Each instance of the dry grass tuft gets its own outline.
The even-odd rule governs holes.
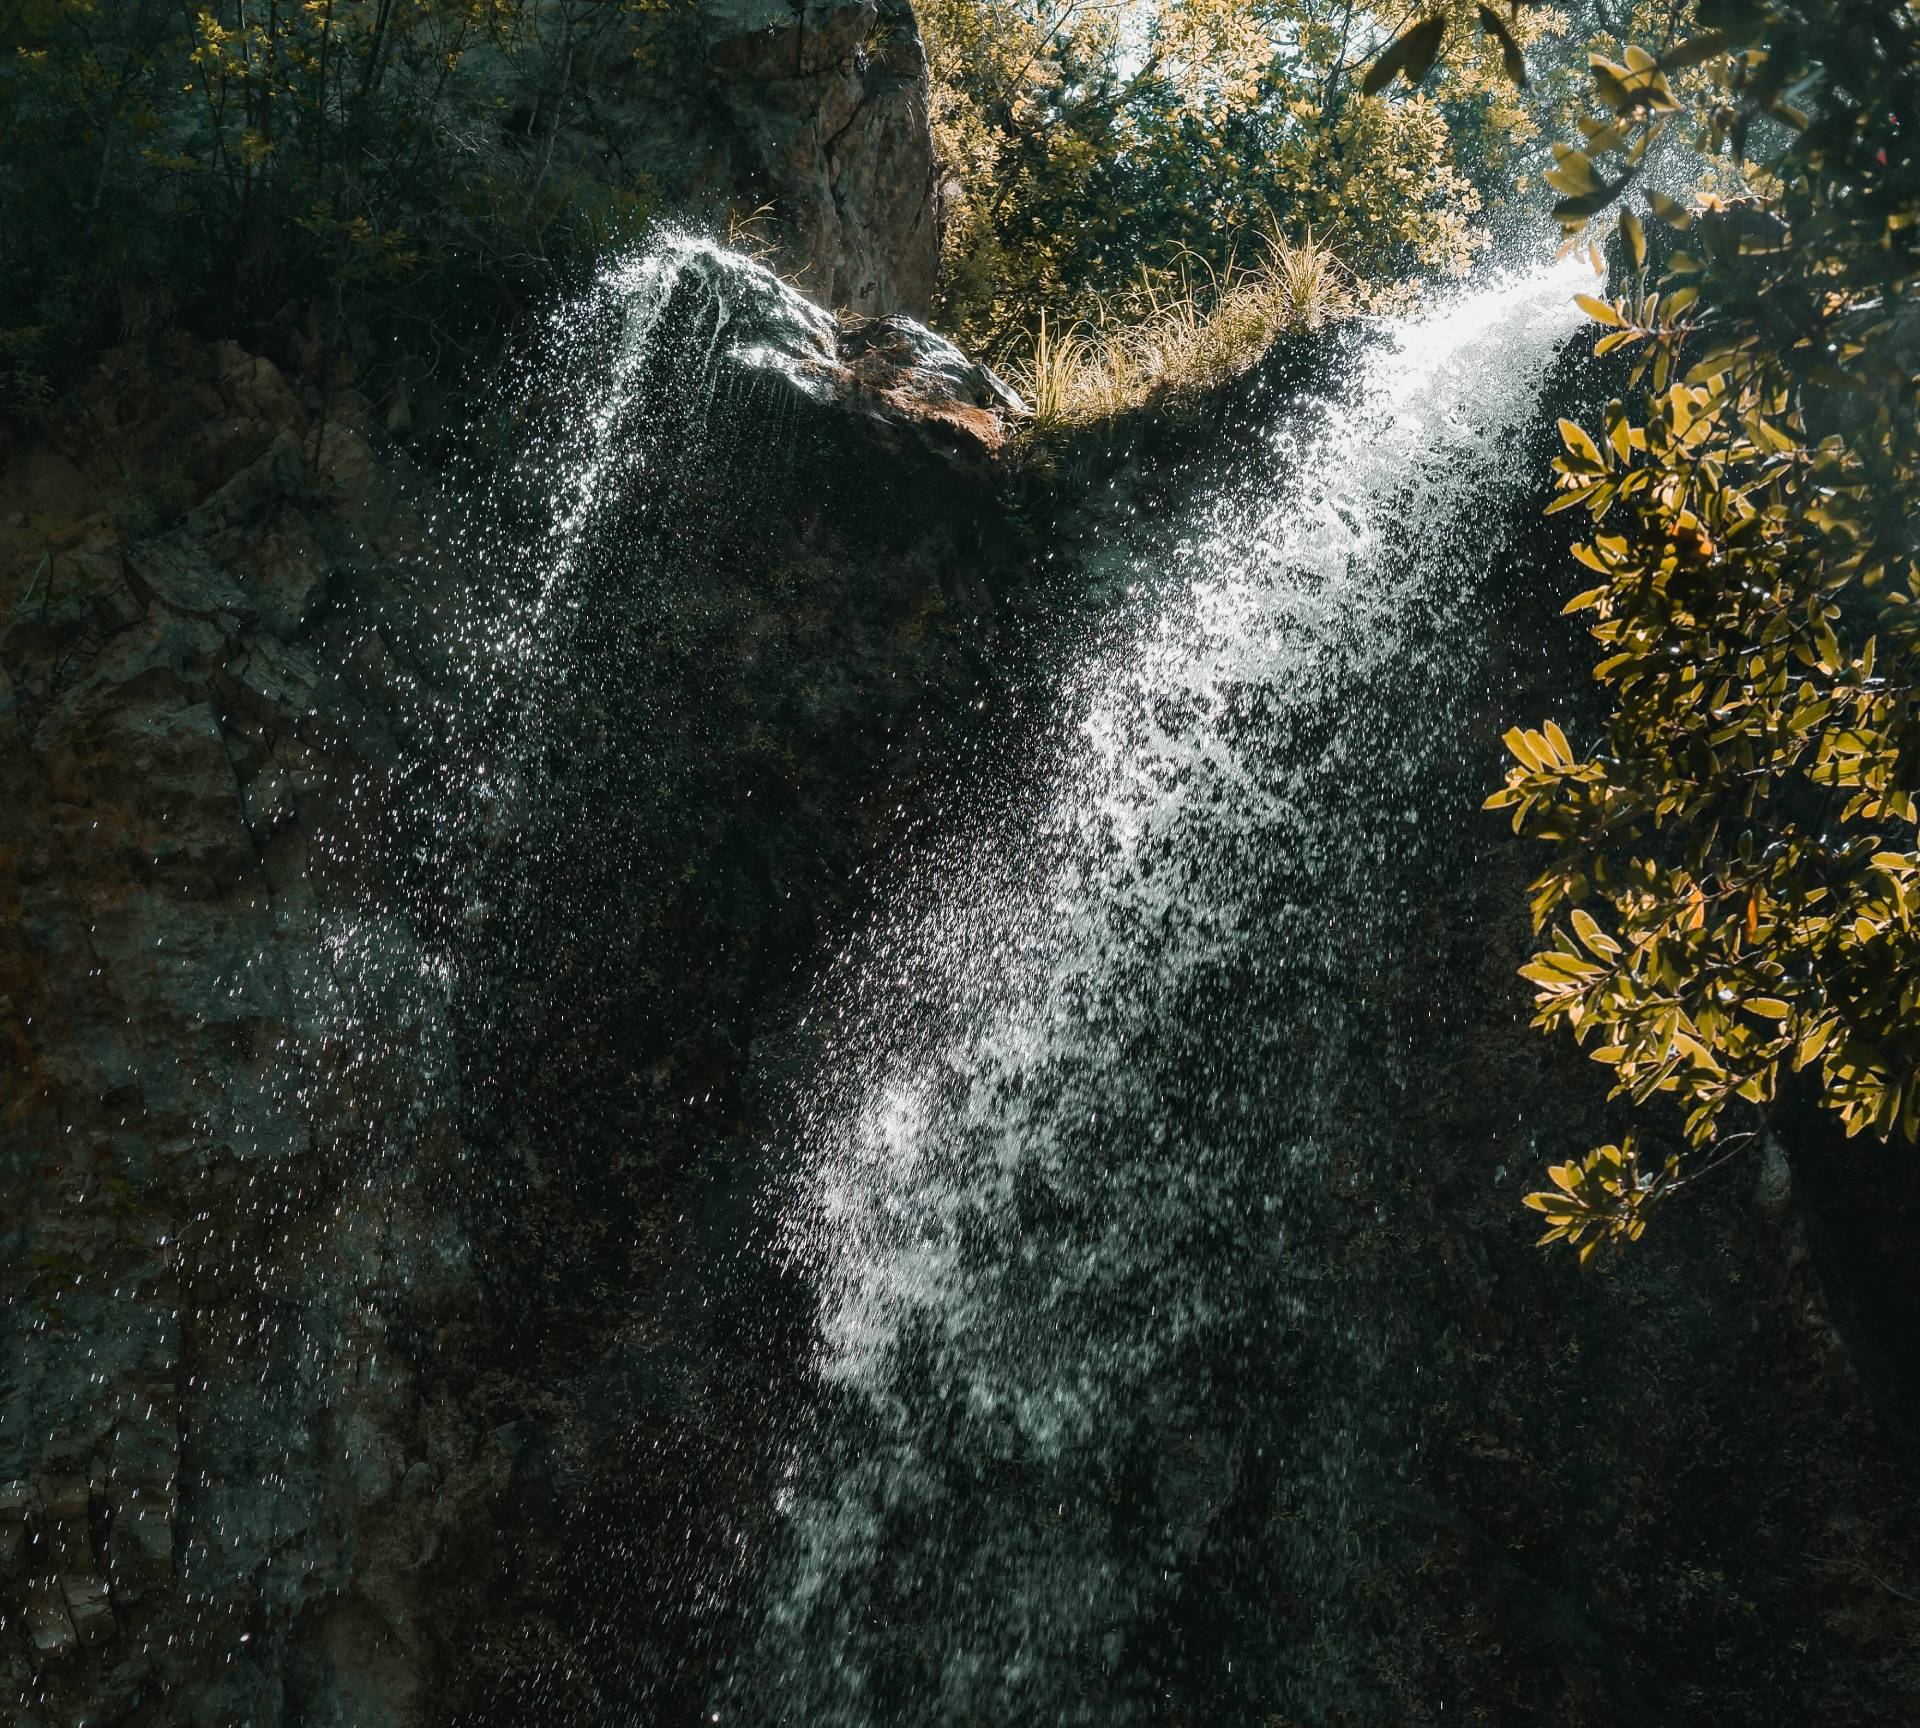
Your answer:
[[[1196,397],[1246,372],[1285,334],[1315,327],[1351,309],[1354,297],[1347,273],[1330,248],[1311,236],[1295,243],[1276,231],[1262,237],[1260,257],[1250,266],[1231,261],[1224,271],[1196,275],[1192,258],[1156,275],[1143,272],[1140,286],[1123,301],[1059,333],[1043,313],[1026,357],[1012,367],[1017,385],[1033,409],[1032,429],[1036,434],[1097,424],[1144,406]]]

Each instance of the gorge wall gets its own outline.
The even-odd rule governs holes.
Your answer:
[[[638,46],[619,43],[618,56],[567,53],[572,28],[565,0],[551,0],[531,21],[549,45],[546,58],[556,82],[538,98],[553,107],[549,172],[613,184],[722,233],[734,228],[799,288],[823,305],[869,315],[902,312],[924,318],[931,303],[939,248],[938,191],[928,117],[928,68],[908,0],[701,0],[695,5],[632,8]]]
[[[493,605],[500,572],[447,526],[474,496],[405,448],[409,419],[314,342],[267,355],[173,331],[106,353],[38,424],[0,424],[0,840],[6,1304],[0,1325],[0,1695],[30,1724],[375,1725],[561,1715],[693,1632],[645,1612],[650,1598],[570,1537],[614,1500],[633,1518],[676,1516],[678,1539],[720,1543],[724,1486],[686,1503],[684,1434],[722,1429],[703,1407],[741,1389],[699,1362],[690,1319],[666,1299],[701,1244],[684,1229],[702,1173],[739,1130],[741,1060],[890,819],[891,796],[953,743],[953,718],[986,694],[1015,562],[991,489],[1011,402],[992,379],[894,311],[925,308],[936,249],[924,59],[906,6],[733,4],[674,13],[650,62],[582,99],[558,146],[597,155],[596,173],[642,173],[680,209],[769,213],[778,262],[846,318],[753,327],[750,302],[800,306],[761,272],[743,290],[733,346],[653,380],[635,413],[688,443],[647,497],[631,450],[633,507],[681,535],[674,596],[603,570],[578,697],[542,734],[572,767],[539,767],[549,820],[585,820],[566,776],[642,775],[646,799],[592,813],[649,890],[598,882],[583,837],[550,873],[544,907],[508,907],[492,930],[473,896],[524,839],[522,809],[461,807],[427,788],[521,770],[526,726],[462,708],[459,632]],[[646,708],[625,711],[596,654],[658,652]],[[701,317],[732,284],[691,274],[669,318]]]
[[[1258,454],[1289,399],[1338,372],[1337,346],[1285,353],[1190,423],[1085,440],[1042,476],[1001,449],[1015,411],[990,376],[904,318],[931,292],[935,203],[922,67],[905,8],[727,1],[663,23],[658,57],[562,135],[562,148],[643,169],[690,206],[776,207],[778,258],[837,319],[699,247],[675,251],[587,532],[570,551],[568,621],[529,679],[476,680],[473,668],[540,596],[504,551],[541,502],[533,448],[579,417],[580,400],[530,374],[465,404],[480,431],[448,460],[313,350],[267,355],[173,331],[105,354],[43,424],[0,428],[0,1013],[9,1059],[0,1117],[6,1307],[0,1313],[0,1701],[33,1728],[362,1728],[695,1721],[715,1693],[779,1523],[782,1415],[805,1390],[813,1298],[746,1246],[786,1081],[808,1060],[807,983],[901,845],[933,845],[981,759],[1017,756],[1048,645],[1111,602],[1086,575],[1103,543],[1170,516],[1198,470],[1235,439]],[[1354,1122],[1394,1112],[1421,1158],[1397,1163],[1357,1133],[1339,1143],[1342,1213],[1327,1309],[1386,1318],[1387,1374],[1426,1386],[1422,1455],[1373,1485],[1343,1607],[1374,1691],[1404,1722],[1885,1724],[1920,1713],[1909,1346],[1874,1198],[1887,1168],[1805,1133],[1656,1230],[1619,1275],[1585,1282],[1533,1252],[1516,1190],[1539,1161],[1608,1131],[1589,1065],[1523,1029],[1524,864],[1490,823],[1422,863],[1418,943],[1388,953],[1362,928],[1340,938],[1347,974],[1398,1033],[1355,1084]],[[1568,700],[1584,658],[1555,623],[1554,541],[1527,516],[1478,625],[1502,645],[1437,754],[1436,797],[1472,800],[1493,774],[1495,722]],[[1251,1459],[1189,1458],[1171,1434],[1160,1459],[1194,1574],[1262,1590],[1293,1515],[1285,1483]],[[1272,1595],[1274,1634],[1314,1664],[1311,1605]],[[1215,1631],[1196,1610],[1174,1630],[1203,1669]]]
[[[559,768],[540,807],[479,818],[457,900],[419,878],[457,823],[421,786],[454,771],[510,774],[514,732],[453,711],[452,630],[489,572],[448,557],[425,519],[449,499],[391,444],[350,389],[325,406],[261,357],[180,337],[106,355],[66,416],[15,442],[4,472],[7,929],[1,992],[17,1067],[6,1098],[8,1300],[0,1504],[7,1690],[37,1722],[404,1723],[487,1706],[506,1719],[640,1649],[587,1642],[610,1579],[572,1580],[560,1506],[678,1495],[673,1456],[615,1451],[696,1424],[712,1373],[668,1310],[696,1163],[728,1145],[756,1032],[888,821],[889,799],[953,745],[953,717],[986,700],[1013,560],[989,490],[1007,402],[990,379],[915,325],[817,319],[790,331],[740,324],[736,351],[787,339],[815,394],[767,371],[702,419],[699,468],[666,476],[674,521],[705,538],[666,596],[628,568],[599,569],[566,712],[546,717]],[[561,843],[497,944],[466,900],[530,844],[517,822]],[[699,404],[648,397],[643,415],[688,436]],[[455,951],[476,970],[453,986],[442,975]],[[617,655],[660,654],[643,677]]]

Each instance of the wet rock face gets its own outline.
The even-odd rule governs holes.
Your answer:
[[[1015,392],[991,370],[921,323],[905,315],[831,317],[761,266],[703,242],[680,242],[668,249],[678,276],[662,320],[679,333],[658,346],[667,367],[679,367],[691,346],[711,352],[721,374],[799,393],[813,410],[826,409],[861,420],[867,433],[891,449],[948,458],[983,473],[1029,410]],[[674,379],[661,378],[661,388],[674,389]]]
[[[868,315],[897,311],[923,315],[930,305],[938,256],[938,229],[925,57],[911,9],[898,0],[710,0],[703,17],[718,94],[739,135],[737,183],[772,202],[782,265],[803,290],[829,305]]]
[[[918,325],[897,372],[850,347],[864,323],[823,314],[761,267],[693,243],[658,256],[631,303],[649,305],[645,364],[608,422],[617,459],[570,557],[573,599],[556,674],[538,706],[548,742],[526,816],[483,888],[488,1014],[471,1068],[500,1102],[487,1127],[495,1188],[471,1209],[484,1301],[450,1346],[470,1362],[546,1388],[560,1412],[543,1429],[564,1535],[546,1541],[541,1600],[488,1626],[512,1643],[487,1723],[603,1721],[585,1699],[615,1697],[640,1720],[696,1721],[712,1706],[779,1522],[779,1472],[808,1358],[809,1297],[768,1266],[741,1266],[764,1181],[785,1044],[805,981],[860,903],[858,875],[898,832],[899,812],[938,803],[964,742],[999,715],[1028,582],[993,458],[1006,429],[969,403],[993,388]],[[595,340],[615,355],[630,346],[634,324],[617,321]],[[560,1648],[527,1641],[540,1613]]]
[[[933,750],[916,716],[980,688],[1009,559],[990,539],[997,388],[918,325],[887,321],[889,353],[752,270],[730,282],[741,316],[712,382],[723,405],[678,521],[713,525],[679,543],[689,607],[666,632],[641,593],[613,639],[583,638],[584,663],[647,643],[648,705],[588,677],[555,731],[583,796],[636,783],[545,879],[552,907],[506,959],[467,926],[485,914],[438,880],[450,739],[484,769],[488,722],[451,699],[453,634],[494,572],[450,561],[428,520],[446,499],[389,444],[373,407],[235,347],[171,336],[107,355],[43,428],[0,427],[0,1019],[11,1059],[1,1107],[0,1695],[27,1725],[390,1728],[540,1708],[557,1722],[574,1678],[618,1678],[647,1639],[684,1638],[620,1581],[653,1518],[662,1552],[730,1538],[686,1500],[687,1480],[765,1468],[751,1424],[662,1292],[701,1251],[687,1185],[738,1116],[743,1053],[879,834],[884,789]],[[474,990],[519,993],[483,1039],[446,969],[450,952],[475,958]],[[513,812],[477,818],[473,841],[520,869]],[[607,1645],[610,1588],[637,1618],[620,1649]]]
[[[282,1664],[307,1602],[357,1594],[367,1548],[392,1516],[344,1441],[357,1424],[378,1430],[396,1459],[419,1455],[417,1404],[403,1363],[381,1358],[384,1316],[360,1300],[349,1244],[400,1223],[351,1149],[387,1129],[410,1149],[436,1119],[431,1099],[392,1115],[406,1080],[392,1062],[349,1076],[351,997],[369,983],[331,973],[329,933],[379,912],[394,885],[366,875],[358,825],[382,820],[407,725],[396,630],[343,638],[338,604],[415,544],[416,527],[371,448],[365,405],[348,394],[320,417],[269,361],[177,336],[105,356],[68,412],[31,437],[15,429],[0,481],[0,730],[0,878],[10,939],[0,951],[0,1012],[16,1061],[4,1130],[8,1288],[0,1354],[0,1671],[31,1722],[277,1720],[292,1701]],[[418,961],[416,935],[389,919],[383,947],[396,970]]]
[[[875,417],[918,427],[925,437],[963,449],[971,445],[991,455],[1003,447],[1009,426],[1027,414],[1027,407],[1000,377],[918,322],[902,317],[842,321],[835,355],[848,376],[848,396],[865,404]]]
[[[489,784],[508,753],[451,672],[453,628],[500,579],[430,525],[446,494],[387,444],[372,406],[234,346],[170,337],[105,355],[70,408],[37,430],[0,425],[0,1245],[0,1717],[40,1728],[491,1728],[701,1719],[777,1515],[780,1389],[804,1371],[808,1294],[721,1268],[744,1235],[800,982],[848,917],[899,807],[936,808],[973,715],[1001,726],[1012,636],[1031,597],[994,457],[1014,409],[994,377],[908,318],[833,317],[746,262],[695,246],[680,254],[636,412],[657,431],[576,567],[587,603],[545,713],[542,794],[479,811],[465,858],[430,831],[450,780]],[[1421,1390],[1421,1457],[1369,1513],[1386,1533],[1354,1577],[1411,1722],[1858,1724],[1915,1716],[1911,1438],[1911,1343],[1900,1171],[1846,1152],[1716,1189],[1602,1284],[1537,1255],[1513,1194],[1544,1158],[1614,1133],[1583,1059],[1523,1029],[1524,861],[1489,829],[1421,884],[1419,941],[1383,957],[1372,929],[1351,932],[1351,977],[1398,1005],[1377,1075],[1418,1162],[1396,1168],[1357,1130],[1337,1174],[1352,1209],[1328,1302],[1388,1332],[1382,1376]],[[1181,1565],[1237,1579],[1307,1656],[1311,1608],[1269,1589],[1288,1487],[1255,1458],[1167,1426],[1143,1452],[1142,1475]],[[1515,645],[1446,759],[1460,808],[1487,783],[1498,725],[1585,687],[1581,654],[1538,609],[1549,545],[1518,554],[1495,616]]]

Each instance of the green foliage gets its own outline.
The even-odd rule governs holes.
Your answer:
[[[1297,243],[1276,232],[1264,235],[1251,266],[1232,261],[1224,272],[1197,272],[1190,262],[1162,273],[1143,272],[1138,288],[1097,319],[1060,333],[1053,329],[1043,311],[1030,349],[1013,363],[1014,378],[1033,411],[1028,433],[1043,439],[1058,430],[1106,421],[1149,404],[1161,406],[1191,401],[1250,369],[1282,334],[1315,328],[1346,310],[1352,301],[1346,272],[1331,250],[1309,234]]]
[[[601,240],[645,218],[645,194],[620,196],[557,147],[564,100],[602,68],[632,60],[656,0],[17,0],[0,10],[0,125],[10,169],[0,186],[0,387],[16,410],[43,393],[46,371],[91,348],[178,318],[233,332],[326,301],[336,337],[346,304],[408,324],[435,347],[455,345],[553,282]]]
[[[1363,73],[1404,12],[1345,0],[1159,0],[1140,6],[1097,0],[923,0],[919,8],[934,78],[933,120],[947,185],[941,320],[965,341],[991,352],[1022,351],[1040,307],[1055,328],[1113,322],[1146,271],[1194,267],[1221,274],[1253,252],[1253,237],[1274,229],[1331,246],[1360,285],[1385,289],[1423,275],[1460,273],[1488,242],[1486,200],[1514,199],[1513,184],[1532,171],[1544,121],[1559,114],[1566,82],[1549,77],[1520,92],[1505,76],[1506,61],[1557,44],[1572,27],[1567,13],[1538,10],[1491,36],[1470,0],[1453,0],[1416,41],[1430,89],[1363,87]]]
[[[1671,1158],[1660,1172],[1642,1169],[1635,1139],[1629,1135],[1622,1144],[1598,1147],[1582,1160],[1548,1168],[1553,1188],[1526,1196],[1525,1204],[1542,1213],[1549,1229],[1542,1242],[1566,1241],[1584,1265],[1603,1243],[1637,1241],[1644,1231],[1647,1211],[1677,1175],[1677,1161]]]
[[[1613,704],[1602,738],[1579,750],[1553,725],[1506,735],[1515,762],[1491,806],[1511,808],[1516,830],[1554,846],[1554,862],[1533,886],[1533,918],[1554,940],[1527,965],[1542,1027],[1566,1027],[1617,1075],[1616,1095],[1678,1103],[1682,1145],[1653,1179],[1614,1157],[1528,1200],[1555,1225],[1547,1240],[1633,1239],[1651,1206],[1754,1137],[1790,1073],[1806,1072],[1848,1133],[1920,1139],[1920,694],[1920,560],[1914,532],[1920,473],[1920,24],[1913,7],[1860,8],[1823,0],[1703,0],[1686,36],[1657,53],[1637,48],[1592,66],[1601,113],[1556,166],[1560,218],[1576,228],[1621,197],[1665,130],[1690,125],[1698,150],[1739,167],[1752,195],[1685,206],[1655,193],[1647,223],[1625,213],[1617,231],[1628,291],[1582,302],[1601,330],[1596,349],[1629,360],[1629,389],[1591,430],[1564,421],[1555,510],[1585,510],[1592,528],[1574,553],[1594,582],[1566,610],[1590,616],[1603,653],[1594,674]]]

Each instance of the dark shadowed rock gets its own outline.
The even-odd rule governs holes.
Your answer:
[[[705,242],[681,240],[654,256],[675,274],[661,320],[674,334],[660,349],[670,359],[668,388],[687,388],[691,375],[678,362],[683,350],[702,347],[723,396],[730,383],[790,389],[814,408],[850,414],[868,423],[874,436],[897,449],[915,448],[977,464],[998,455],[1013,428],[1029,410],[995,373],[922,324],[906,316],[832,318],[765,267]]]
[[[689,1457],[723,1499],[765,1465],[664,1290],[701,1249],[687,1183],[738,1117],[741,1054],[883,831],[889,789],[939,757],[926,715],[960,713],[990,672],[1010,554],[997,535],[991,457],[1014,405],[989,375],[910,320],[836,321],[755,264],[687,247],[661,317],[704,345],[707,374],[675,361],[637,407],[689,456],[636,534],[668,536],[681,586],[663,637],[662,595],[609,553],[589,573],[605,587],[555,739],[570,764],[545,807],[573,839],[536,864],[547,831],[506,801],[475,832],[529,889],[511,949],[492,950],[488,906],[423,879],[455,747],[486,766],[484,718],[447,708],[456,635],[496,573],[458,560],[428,518],[454,500],[398,452],[352,390],[320,396],[258,355],[176,334],[104,355],[63,412],[0,440],[0,1029],[12,1054],[0,1128],[7,1297],[0,1324],[0,1691],[34,1726],[411,1728],[483,1709],[554,1722],[658,1640],[686,1639],[609,1556],[672,1511],[677,1552],[720,1532],[683,1494]],[[445,971],[460,952],[513,1004],[481,1039]]]

